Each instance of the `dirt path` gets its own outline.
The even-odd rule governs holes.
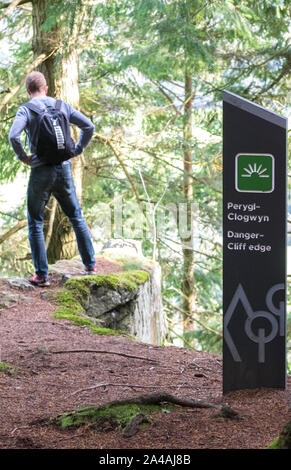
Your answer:
[[[60,449],[64,448],[89,449],[251,449],[264,448],[277,436],[286,422],[291,419],[291,408],[290,375],[286,391],[262,389],[233,392],[222,397],[222,361],[221,356],[173,347],[158,347],[133,341],[125,337],[102,336],[91,333],[87,327],[77,327],[64,320],[56,320],[53,316],[54,307],[41,297],[42,288],[26,294],[19,305],[0,311],[1,360],[20,368],[16,374],[0,373],[0,400],[1,406],[0,449]],[[39,420],[88,405],[100,405],[110,401],[158,391],[190,399],[210,401],[217,404],[226,403],[239,412],[240,420],[231,420],[214,417],[213,409],[177,408],[169,413],[159,412],[148,426],[129,439],[116,430],[100,431],[84,427],[67,430],[60,430],[52,426],[43,426]],[[103,350],[147,358],[151,360],[124,357],[116,354],[76,353],[50,354],[54,351],[64,351],[73,349]],[[97,384],[107,384],[92,389]]]

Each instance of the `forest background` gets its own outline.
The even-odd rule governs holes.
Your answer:
[[[96,253],[108,239],[124,237],[140,241],[144,255],[159,262],[162,270],[162,290],[164,305],[169,321],[172,342],[201,350],[220,353],[222,346],[222,90],[226,89],[288,117],[291,103],[291,6],[289,0],[31,0],[0,1],[0,268],[1,276],[25,276],[34,272],[27,237],[25,193],[30,169],[18,161],[8,143],[8,133],[18,107],[27,100],[24,82],[27,72],[37,69],[45,74],[49,88],[49,95],[65,100],[91,118],[95,125],[94,137],[83,155],[72,160],[73,173],[84,214],[93,235]],[[74,236],[55,199],[51,198],[47,206],[44,226],[49,262],[74,257],[77,252]],[[288,345],[291,339],[291,308],[288,306]],[[288,283],[288,303],[290,307],[291,293]],[[78,129],[73,129],[73,137],[78,139]],[[128,263],[131,267],[137,260],[129,259]],[[288,182],[288,204],[291,195]]]

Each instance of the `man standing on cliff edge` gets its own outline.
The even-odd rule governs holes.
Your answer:
[[[65,102],[47,96],[48,89],[44,75],[34,70],[26,78],[26,88],[30,101],[19,107],[16,116],[9,133],[9,141],[19,160],[31,167],[31,171],[27,191],[27,205],[28,233],[35,273],[29,280],[32,284],[42,287],[49,286],[48,275],[48,263],[43,228],[44,210],[51,194],[57,199],[63,211],[69,219],[75,233],[79,252],[85,268],[85,273],[90,274],[96,273],[94,250],[89,230],[83,216],[76,194],[75,186],[72,174],[70,158],[80,155],[91,139],[94,131],[94,126],[88,118]],[[71,138],[69,129],[70,123],[75,125],[81,129],[80,137],[76,146]],[[24,130],[27,135],[29,144],[30,154],[26,154],[19,137]]]

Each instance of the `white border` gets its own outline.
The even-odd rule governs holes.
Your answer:
[[[275,163],[274,165],[275,160],[273,155],[272,154],[264,153],[252,153],[240,152],[242,153],[238,153],[235,157],[235,187],[236,191],[240,192],[255,193],[270,193],[274,191],[275,171]],[[238,173],[237,169],[238,165],[237,163],[239,155],[258,156],[271,156],[272,158],[272,189],[268,191],[250,190],[242,190],[238,189],[238,180],[237,182]]]

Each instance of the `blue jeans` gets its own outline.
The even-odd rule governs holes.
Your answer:
[[[75,233],[79,252],[84,265],[90,270],[95,264],[94,250],[89,230],[83,216],[77,197],[73,178],[71,170],[71,162],[67,161],[57,165],[52,166],[44,165],[31,169],[27,193],[27,210],[29,239],[35,271],[38,276],[46,278],[48,274],[48,263],[44,236],[43,231],[44,209],[52,193],[59,203],[63,211],[68,217]]]

